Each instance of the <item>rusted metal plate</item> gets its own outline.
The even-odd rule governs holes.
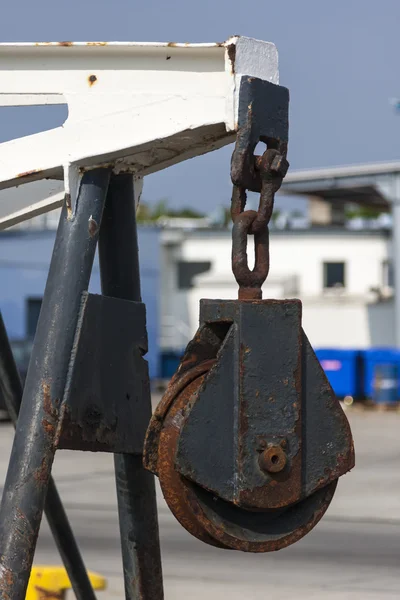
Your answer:
[[[143,461],[146,468],[157,475],[157,457],[159,437],[163,422],[171,405],[180,392],[196,378],[208,371],[214,363],[220,347],[230,326],[230,322],[221,322],[210,326],[205,324],[201,326],[187,347],[177,372],[172,378],[165,393],[153,414],[148,427],[145,440]]]
[[[179,395],[169,411],[163,428],[160,434],[160,442],[158,448],[158,471],[163,494],[174,515],[181,525],[195,537],[211,545],[224,547],[206,533],[203,525],[198,522],[189,499],[190,491],[187,484],[174,467],[177,446],[180,430],[180,424],[188,404],[194,397],[204,379],[203,375],[194,379]]]
[[[273,509],[292,504],[302,498],[301,405],[301,302],[294,300],[281,302],[267,300],[263,301],[230,301],[221,303],[217,301],[202,301],[201,321],[216,320],[216,313],[227,306],[234,311],[232,326],[219,352],[216,365],[210,372],[190,410],[186,412],[179,443],[176,467],[180,473],[202,487],[215,493],[221,498],[244,508],[257,509]],[[285,444],[286,465],[279,471],[268,471],[260,468],[259,459],[262,452],[281,443]]]
[[[183,375],[179,377],[175,376],[173,381],[171,381],[166,392],[159,403],[150,421],[145,438],[144,449],[144,458],[143,460],[144,466],[155,474],[158,474],[157,463],[158,465],[158,452],[159,440],[164,420],[173,402],[183,389],[184,390],[193,381],[205,373],[207,373],[215,363],[214,359],[202,362],[190,369],[185,371]]]
[[[191,481],[211,491],[228,501],[235,502],[235,479],[238,475],[237,468],[237,441],[236,430],[238,417],[237,408],[232,390],[235,377],[234,351],[236,338],[233,325],[231,327],[218,354],[218,359],[201,386],[186,405],[182,418],[181,430],[176,453],[176,468],[179,473]]]
[[[236,338],[232,369],[225,382],[224,397],[230,396],[230,408],[237,416],[234,434],[237,438],[235,476],[235,491],[223,497],[243,506],[274,508],[303,498],[347,472],[354,466],[354,451],[350,427],[337,399],[301,327],[301,303],[297,301],[221,301],[203,300],[201,304],[201,322],[210,324],[216,321],[233,320]],[[212,428],[214,405],[208,401],[208,386],[217,375],[218,363],[205,382],[196,404],[187,416],[181,439],[182,451],[178,467],[189,478],[199,466],[201,455],[194,450],[195,436],[190,441],[192,456],[184,458],[184,447],[187,442],[186,427],[194,429],[189,423],[208,408],[210,412],[200,428]],[[255,450],[259,455],[274,447],[279,455],[283,451],[286,456],[285,467],[279,470],[260,468],[260,455],[254,462]],[[206,488],[221,492],[223,484],[199,478],[194,480]],[[221,347],[218,362],[222,359],[223,347]],[[185,471],[184,462],[191,467]]]
[[[147,338],[145,320],[145,306],[141,303],[84,293],[81,312],[76,332],[74,347],[63,404],[61,434],[58,443],[58,448],[125,453],[142,454],[144,436],[150,416],[150,407],[141,401],[143,395],[149,393],[148,367],[143,355],[147,350]]]

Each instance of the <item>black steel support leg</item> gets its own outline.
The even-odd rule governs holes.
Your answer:
[[[54,481],[50,476],[44,511],[61,557],[64,564],[77,600],[96,600],[84,563]],[[23,388],[2,317],[0,312],[0,389],[3,395],[7,409],[15,426],[17,421],[23,392]]]
[[[83,175],[74,215],[65,204],[58,229],[27,377],[0,509],[0,600],[24,600],[43,511],[62,415],[62,403],[82,294],[88,287],[110,175],[107,169],[97,169]]]
[[[142,467],[142,456],[130,455],[115,455],[115,465],[126,598],[128,600],[163,600],[163,589],[154,476]],[[99,250],[102,291],[105,295],[128,300],[141,301],[135,203],[133,189],[133,179],[131,175],[113,175],[111,179],[100,233]],[[147,406],[150,420],[151,412],[150,389],[148,385],[148,397],[143,399]]]

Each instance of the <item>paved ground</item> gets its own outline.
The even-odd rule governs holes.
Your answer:
[[[277,553],[265,555],[250,555],[213,549],[192,538],[175,521],[159,496],[159,512],[166,594],[166,600],[212,600],[228,598],[232,600],[282,600],[323,599],[330,600],[400,600],[400,414],[348,412],[354,435],[358,464],[352,473],[342,478],[328,513],[314,531],[296,545]],[[56,480],[83,551],[88,567],[107,576],[109,583],[108,591],[99,594],[99,600],[123,599],[123,594],[112,460],[111,456],[65,452],[58,452],[54,469]],[[59,563],[57,554],[47,526],[44,522],[37,551],[36,562]],[[0,483],[4,480],[12,431],[7,424],[0,427]]]

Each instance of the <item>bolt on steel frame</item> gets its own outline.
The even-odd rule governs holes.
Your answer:
[[[2,228],[63,205],[26,383],[22,391],[3,322],[0,327],[0,366],[1,384],[16,430],[0,511],[0,600],[23,600],[27,587],[43,510],[46,514],[78,600],[95,598],[51,473],[55,450],[63,448],[114,452],[126,599],[162,600],[163,590],[154,479],[142,466],[144,436],[151,414],[149,378],[144,356],[147,348],[145,309],[141,302],[135,207],[139,201],[142,179],[145,175],[228,144],[241,132],[243,160],[261,139],[287,141],[288,91],[278,85],[277,52],[273,44],[236,36],[221,44],[72,43],[0,44],[0,106],[68,104],[69,116],[63,127],[0,144],[0,190],[44,178],[64,179],[65,194],[8,213],[0,219]],[[102,297],[87,293],[97,242],[99,246]]]

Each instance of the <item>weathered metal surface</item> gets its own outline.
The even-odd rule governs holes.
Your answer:
[[[213,492],[223,499],[243,508],[256,509],[276,509],[301,500],[302,455],[301,443],[301,302],[295,301],[266,301],[201,301],[200,322],[216,320],[215,310],[221,312],[229,305],[228,314],[233,314],[232,328],[219,353],[217,364],[208,376],[182,427],[176,459],[176,467],[181,474],[202,487]],[[264,444],[275,444],[286,440],[287,467],[283,472],[274,474],[261,471],[257,460]],[[204,440],[209,451],[204,453]]]
[[[192,483],[175,469],[176,451],[185,412],[198,395],[204,382],[205,375],[193,381],[175,400],[167,415],[160,437],[158,470],[162,492],[173,514],[187,531],[202,541],[214,546],[248,552],[266,552],[278,550],[296,542],[309,532],[323,516],[329,505],[336,487],[336,480],[304,500],[297,503],[292,506],[275,511],[247,511],[222,500],[214,493]]]
[[[87,290],[96,248],[97,236],[90,236],[87,223],[91,217],[100,224],[110,175],[107,169],[98,169],[84,175],[74,215],[69,218],[66,204],[62,211],[33,349],[25,386],[0,509],[0,575],[2,599],[24,600],[44,506],[51,468],[56,447],[56,437],[61,418],[61,409],[80,306],[82,292]]]
[[[74,345],[63,402],[62,422],[58,442],[58,448],[133,454],[142,454],[144,437],[150,416],[149,406],[143,403],[143,397],[147,397],[149,392],[148,367],[143,355],[147,352],[147,338],[145,304],[99,295],[83,293]]]
[[[208,372],[215,363],[214,359],[201,362],[195,366],[185,371],[183,375],[179,376],[174,376],[161,400],[157,406],[153,414],[145,437],[144,450],[144,466],[154,474],[158,474],[157,468],[158,460],[158,450],[159,438],[165,417],[169,410],[172,403],[179,394],[195,379]]]
[[[289,463],[295,448],[290,448],[290,441],[284,431],[285,423],[289,424],[292,418],[296,424],[296,438],[308,440],[302,451],[302,493],[303,497],[347,472],[354,466],[354,451],[350,427],[342,409],[301,327],[301,302],[296,300],[286,301],[271,300],[248,302],[202,300],[201,305],[201,322],[210,323],[217,320],[231,317],[239,329],[237,353],[240,363],[234,367],[240,374],[240,402],[248,402],[248,412],[269,416],[263,424],[264,432],[263,440],[266,444],[273,443],[274,439],[267,439],[268,429],[278,437],[279,441],[285,439],[287,446],[286,451]],[[263,398],[270,402],[272,397],[271,414],[264,412]],[[280,386],[273,397],[274,386]]]
[[[124,418],[123,403],[130,405],[132,420],[123,426],[127,436],[131,427],[132,445],[141,444],[140,455],[115,454],[114,458],[126,600],[162,600],[164,596],[157,513],[155,484],[153,475],[144,469],[142,456],[143,440],[151,413],[151,398],[147,363],[142,356],[137,356],[132,373],[125,372],[123,383],[114,382],[118,388],[131,380],[137,387],[129,398],[120,396],[116,409],[119,418]],[[138,306],[141,301],[140,278],[133,178],[129,173],[111,177],[99,240],[100,275],[103,294]],[[133,340],[142,340],[135,350],[141,349],[140,354],[144,354],[147,349],[147,337],[144,318],[138,322],[122,323],[118,333],[122,341],[125,335],[121,328],[126,327],[128,336]]]
[[[95,595],[86,570],[84,563],[54,481],[50,476],[44,510],[59,552],[65,566],[77,600],[95,600]],[[7,334],[1,313],[0,314],[0,391],[3,396],[9,414],[15,427],[18,417],[23,391],[22,385]]]
[[[193,379],[181,393],[177,396],[166,417],[165,425],[160,433],[158,459],[158,470],[162,492],[173,514],[183,527],[199,540],[218,547],[225,547],[217,542],[205,530],[203,526],[198,520],[189,499],[190,490],[182,477],[174,467],[175,458],[178,444],[181,424],[189,403],[194,399],[206,375],[196,376],[193,372]]]
[[[243,77],[240,86],[240,103],[238,111],[238,120],[239,128],[236,143],[231,162],[231,175],[232,183],[238,187],[260,193],[262,189],[262,183],[261,170],[256,168],[258,160],[254,157],[254,151],[259,141],[267,143],[269,149],[278,151],[282,156],[286,157],[288,134],[289,90],[285,87],[273,85],[271,83],[250,77]],[[285,175],[284,163],[274,165],[273,171]],[[270,108],[266,109],[267,103]]]
[[[203,489],[191,487],[189,491],[189,500],[193,511],[207,533],[213,537],[214,541],[224,544],[227,548],[247,552],[261,553],[279,550],[297,542],[314,528],[328,508],[336,488],[337,480],[298,503],[281,511],[265,512],[256,512],[246,511],[223,501]]]
[[[148,431],[146,450],[152,458],[147,462],[159,476],[163,493],[173,513],[187,530],[204,542],[250,552],[265,552],[279,549],[295,542],[311,530],[326,511],[335,490],[338,478],[354,466],[354,452],[350,429],[344,414],[301,328],[301,303],[297,301],[231,301],[203,300],[201,304],[200,329],[191,343],[159,409],[157,419],[153,418]],[[219,351],[206,372],[200,368],[205,365],[204,344],[201,353],[202,362],[196,364],[196,345],[207,337],[205,331],[212,331],[223,324],[224,337],[211,349]],[[191,356],[192,369],[179,371],[187,362]]]
[[[232,384],[236,378],[234,359],[236,339],[234,327],[231,327],[224,341],[215,364],[208,373],[201,387],[186,405],[182,418],[179,440],[175,454],[175,468],[183,476],[217,495],[230,501],[234,501],[234,490],[236,486],[236,478],[240,478],[240,474],[236,471],[237,465],[238,439],[235,435],[238,419],[237,409],[231,396]],[[200,430],[203,440],[199,446],[199,436]]]
[[[145,438],[144,451],[144,466],[157,475],[157,450],[159,442],[159,437],[164,419],[172,403],[179,393],[196,378],[208,371],[214,364],[220,347],[231,324],[229,321],[221,322],[210,325],[202,325],[186,348],[185,354],[180,364],[177,372],[172,378],[164,395],[155,410],[150,421]]]

